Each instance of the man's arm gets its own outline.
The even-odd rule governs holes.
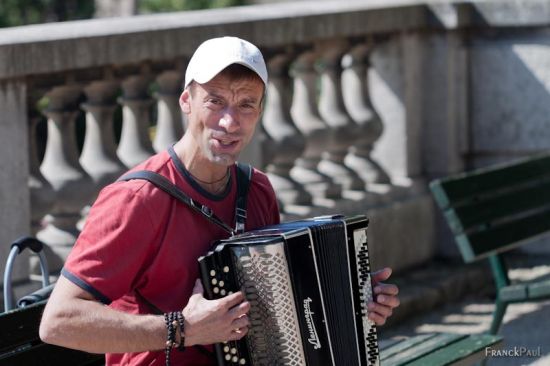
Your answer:
[[[118,353],[139,352],[164,349],[167,333],[163,315],[134,315],[115,310],[98,302],[93,296],[61,275],[45,309],[40,327],[40,337],[44,342],[94,353]],[[239,292],[218,300],[206,300],[202,295],[203,290],[198,279],[192,295],[183,312],[185,319],[185,345],[208,344],[241,338],[247,333],[249,322],[246,314],[251,306],[245,301],[243,294]]]

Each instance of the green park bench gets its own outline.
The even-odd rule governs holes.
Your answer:
[[[490,329],[490,334],[497,334],[508,304],[544,300],[550,298],[550,279],[541,278],[529,282],[511,283],[503,254],[550,232],[550,154],[545,154],[510,163],[501,164],[433,181],[430,186],[435,200],[442,211],[455,239],[463,259],[467,263],[485,258],[489,260],[496,288],[495,308]]]
[[[432,366],[455,365],[473,365],[485,359],[488,353],[488,349],[497,349],[502,341],[502,337],[495,335],[482,334],[470,335],[465,335],[446,333],[434,333],[430,334],[422,334],[394,341],[381,342],[380,347],[380,366]]]

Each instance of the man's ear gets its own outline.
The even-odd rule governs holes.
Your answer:
[[[190,101],[191,97],[189,92],[189,88],[186,88],[182,93],[180,96],[179,101],[180,107],[184,114],[189,114],[191,110],[190,104]]]

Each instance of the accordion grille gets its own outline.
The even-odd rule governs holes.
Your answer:
[[[247,337],[246,337],[253,365],[280,365],[297,366],[306,364],[295,306],[291,282],[287,264],[282,244],[249,247],[246,254],[238,255],[236,261],[236,270],[237,280],[251,306],[249,317],[251,325]]]

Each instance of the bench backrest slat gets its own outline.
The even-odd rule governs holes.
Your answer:
[[[478,169],[472,172],[461,173],[449,178],[440,179],[435,181],[437,186],[432,189],[435,196],[442,209],[446,209],[452,204],[466,200],[470,197],[512,186],[517,185],[534,180],[538,178],[550,175],[550,155],[540,155],[523,160],[510,163],[500,164],[491,167]]]
[[[531,216],[515,221],[513,225],[503,225],[486,229],[469,235],[463,234],[456,236],[456,239],[463,258],[466,262],[470,262],[495,254],[509,250],[522,244],[527,240],[531,240],[547,233],[550,229],[550,212],[544,212],[539,214]]]
[[[513,222],[531,214],[550,210],[550,181],[535,181],[530,186],[503,192],[497,192],[493,195],[489,197],[481,197],[477,196],[468,202],[448,208],[444,213],[449,224],[454,233],[458,234],[467,231],[474,232],[485,227],[497,225],[499,222],[507,224]]]
[[[470,262],[511,248],[526,240],[536,237],[550,231],[550,155],[547,154],[512,163],[504,164],[434,181],[430,185],[436,201],[443,212],[455,237],[465,262]]]

